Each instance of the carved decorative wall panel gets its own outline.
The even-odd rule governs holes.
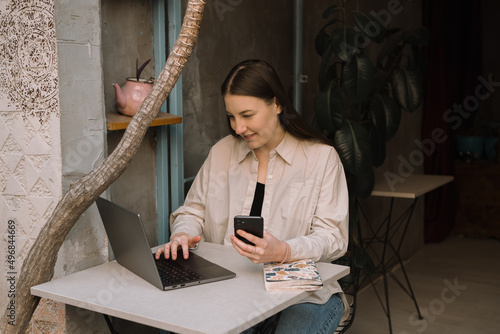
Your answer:
[[[47,220],[61,196],[62,187],[59,96],[54,7],[54,0],[0,0],[0,217],[1,221],[0,258],[2,262],[2,272],[9,278],[18,277],[22,263],[41,228]],[[43,317],[43,322],[54,328],[58,328],[61,324],[60,307],[46,307],[36,313]],[[5,277],[0,282],[0,291],[10,291],[15,288],[15,280],[8,281]],[[1,293],[0,298],[0,307],[4,308],[11,300],[10,294]],[[35,319],[33,328],[36,333],[39,322]],[[52,309],[58,310],[55,314]]]

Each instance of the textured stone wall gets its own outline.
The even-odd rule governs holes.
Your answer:
[[[2,262],[2,278],[0,282],[0,306],[2,310],[14,300],[16,283],[20,271],[20,267],[41,228],[55,207],[62,193],[59,91],[54,9],[53,0],[8,1],[2,0],[0,4],[0,217],[1,221],[0,258]],[[10,313],[15,322],[15,308]]]
[[[0,307],[7,307],[14,298],[16,284],[22,263],[42,227],[46,222],[67,187],[71,183],[90,171],[100,162],[105,154],[104,110],[102,80],[100,1],[18,0],[0,0],[0,233],[0,255],[2,278],[0,282]],[[96,209],[93,205],[79,220],[69,234],[59,252],[55,272],[55,278],[105,262],[107,256],[107,240]],[[33,317],[31,333],[78,333],[84,328],[94,331],[105,326],[103,319],[87,311],[82,311],[48,300],[42,300]]]

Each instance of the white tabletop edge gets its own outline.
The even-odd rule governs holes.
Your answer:
[[[388,181],[379,180],[375,184],[371,196],[378,197],[386,197],[401,198],[414,199],[440,187],[454,180],[454,176],[444,175],[435,175],[413,174],[404,178],[402,182],[395,182],[391,186]]]
[[[237,277],[229,280],[206,284],[188,288],[164,292],[154,287],[133,274],[115,262],[110,262],[45,283],[32,287],[31,291],[33,295],[50,299],[70,305],[121,318],[161,329],[188,334],[213,333],[237,333],[294,304],[305,298],[310,293],[304,291],[280,293],[276,292],[266,292],[263,286],[263,279],[255,279],[256,276],[262,277],[262,268],[245,259],[241,261],[235,256],[228,256],[225,263],[216,262],[237,273]],[[115,300],[104,306],[106,294],[120,288],[120,280],[124,285],[128,284],[141,291],[140,295],[128,292],[137,304],[152,298],[160,299],[161,303],[172,296],[173,299],[186,295],[189,300],[200,300],[200,294],[207,298],[218,298],[216,293],[217,289],[239,286],[240,282],[247,283],[244,277],[238,277],[239,268],[250,268],[250,272],[253,276],[250,289],[256,289],[261,297],[268,299],[267,303],[274,303],[271,309],[267,309],[265,303],[252,302],[250,312],[245,312],[245,317],[225,324],[205,324],[206,318],[202,318],[197,324],[188,322],[174,323],[157,314],[151,314],[146,311],[138,312],[136,308],[123,305],[126,297],[122,290],[112,296]],[[337,280],[349,273],[349,267],[333,265],[319,262],[317,267],[321,275],[326,274],[324,278],[325,284],[333,280]],[[192,312],[206,313],[206,309],[211,306],[200,303]],[[85,289],[94,289],[93,292],[85,293],[74,290],[76,285]],[[199,249],[220,250],[216,247],[201,245]],[[103,285],[101,281],[103,277],[116,281]],[[231,258],[237,259],[236,267],[232,268]],[[229,297],[223,298],[219,302],[223,304],[229,302]],[[251,318],[247,313],[257,313],[256,317]],[[97,301],[101,292],[103,297],[101,301]],[[151,312],[156,312],[154,306]],[[82,280],[86,283],[81,284]]]

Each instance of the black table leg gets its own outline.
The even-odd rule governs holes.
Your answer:
[[[398,218],[393,220],[392,213],[393,215],[394,197],[391,197],[389,212],[384,220],[376,231],[370,227],[372,233],[371,237],[363,238],[360,230],[359,233],[361,244],[365,249],[372,246],[373,243],[381,243],[383,247],[382,253],[375,271],[381,273],[383,277],[384,295],[384,302],[380,297],[372,280],[372,285],[383,308],[388,320],[389,332],[392,334],[392,325],[390,309],[390,304],[388,286],[388,275],[392,277],[396,282],[409,296],[413,301],[417,311],[419,319],[423,319],[417,301],[400,255],[400,251],[417,202],[417,198],[415,198],[412,204]],[[395,256],[401,268],[405,279],[406,286],[396,277],[392,274],[388,267],[392,262]],[[395,248],[392,241],[398,231],[402,226],[404,228],[397,248]],[[358,203],[358,207],[369,224],[369,219]],[[388,251],[387,247],[393,251],[394,255],[390,259],[387,255]],[[384,228],[384,226],[386,231],[382,232]]]
[[[119,334],[113,327],[112,323],[109,316],[110,315],[104,314],[103,315],[105,319],[109,329],[110,329],[111,334]]]

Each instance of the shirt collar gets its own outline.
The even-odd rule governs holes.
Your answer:
[[[285,136],[278,146],[272,151],[274,151],[281,156],[283,160],[289,164],[291,164],[294,155],[298,145],[299,141],[292,135],[287,132],[286,131]],[[238,163],[241,163],[247,156],[251,152],[253,153],[244,140],[239,140],[240,148],[238,158]]]
[[[287,132],[286,131],[284,139],[281,142],[275,149],[278,154],[289,164],[291,164],[292,160],[297,148],[299,141],[297,138]]]

